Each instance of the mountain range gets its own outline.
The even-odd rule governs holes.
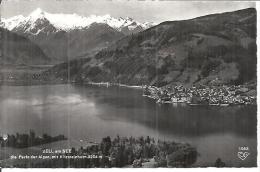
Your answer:
[[[162,86],[170,84],[181,84],[189,86],[196,84],[240,84],[253,81],[256,82],[256,64],[257,60],[256,51],[256,9],[252,8],[218,14],[213,14],[188,20],[176,21],[167,21],[138,33],[125,36],[99,52],[92,58],[83,58],[70,61],[57,65],[51,69],[43,73],[41,79],[53,81],[58,80],[68,80],[78,82],[109,82],[136,85],[148,84],[149,85]]]
[[[15,16],[7,19],[2,19],[0,26],[8,30],[28,38],[40,47],[46,55],[52,59],[52,63],[56,63],[80,57],[86,57],[94,54],[111,44],[127,35],[137,33],[155,25],[155,23],[150,22],[140,23],[128,17],[126,18],[114,18],[109,15],[100,16],[92,15],[88,17],[80,16],[76,14],[54,14],[48,13],[38,8],[26,17],[22,15]]]
[[[88,17],[81,16],[77,14],[54,14],[46,12],[39,8],[36,9],[26,17],[22,15],[15,16],[7,19],[3,18],[2,21],[2,26],[10,30],[23,30],[23,32],[27,32],[35,35],[41,33],[39,32],[44,32],[48,33],[60,31],[70,31],[75,29],[79,29],[88,28],[91,24],[95,23],[99,23],[106,24],[115,29],[124,33],[129,32],[137,32],[141,30],[144,30],[156,24],[152,22],[147,22],[141,23],[133,19],[128,17],[124,18],[122,17],[118,18],[114,18],[109,15],[100,16],[92,15]],[[44,26],[47,26],[50,25],[49,28],[45,28]],[[42,24],[48,21],[47,25]]]
[[[40,47],[35,44],[27,38],[2,28],[0,28],[1,37],[0,46],[0,65],[14,65],[12,64],[21,65],[40,65],[49,64],[52,60],[44,54]]]

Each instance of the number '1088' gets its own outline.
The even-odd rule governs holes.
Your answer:
[[[249,147],[245,146],[247,147],[239,147],[238,149],[242,151],[248,151],[249,149]]]

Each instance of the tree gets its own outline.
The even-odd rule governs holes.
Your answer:
[[[223,162],[222,161],[220,158],[218,158],[215,163],[214,166],[220,168],[221,167],[225,167],[227,165]]]
[[[30,146],[36,145],[35,144],[35,132],[32,130],[30,130],[29,141]]]
[[[111,139],[108,135],[108,137],[103,138],[101,144],[101,150],[103,154],[107,156],[108,154],[109,156],[109,151],[111,147],[112,143],[111,145]]]
[[[195,148],[187,147],[185,147],[185,148],[177,150],[178,151],[172,152],[173,153],[167,155],[167,166],[178,167],[188,167],[194,163],[196,162],[197,158],[197,152]]]
[[[150,142],[151,140],[149,136],[147,136],[145,142],[149,144],[150,144]]]

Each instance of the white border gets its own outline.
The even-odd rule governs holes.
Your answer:
[[[257,146],[257,150],[258,152],[257,157],[257,161],[258,171],[259,169],[260,164],[259,153],[259,137],[260,139],[259,130],[259,126],[260,126],[259,122],[258,118],[259,120],[259,108],[260,98],[259,93],[260,89],[259,82],[260,69],[260,65],[258,57],[260,57],[260,45],[259,47],[260,41],[260,37],[259,39],[260,31],[260,16],[259,18],[260,14],[260,2],[257,1],[256,3],[257,15],[257,144],[258,142]]]
[[[69,172],[73,171],[80,172],[84,172],[88,171],[89,172],[106,171],[120,172],[118,171],[130,172],[134,170],[136,172],[158,172],[158,170],[166,172],[199,172],[203,171],[207,172],[211,171],[216,172],[221,170],[221,172],[240,172],[244,171],[253,172],[259,172],[260,168],[259,169],[260,164],[259,153],[259,132],[257,132],[257,138],[258,144],[257,148],[258,152],[257,161],[257,168],[205,168],[187,168],[183,169],[179,168],[154,168],[150,169],[146,168],[147,169],[143,168],[138,169],[134,168],[115,168],[105,169],[101,168],[83,169],[75,169],[71,168],[63,169],[62,168],[56,169],[39,168],[35,169],[0,169],[0,172],[1,172],[1,170],[4,172],[33,172],[37,171],[44,172]],[[257,49],[258,49],[257,53],[257,57],[260,57],[260,45],[259,47],[260,41],[260,37],[259,39],[260,31],[260,2],[256,1],[257,17]],[[260,68],[259,58],[257,58],[257,110],[257,119],[259,119],[259,115],[260,93],[259,95],[260,88],[259,84]],[[257,130],[258,130],[260,126],[259,121],[257,124]],[[249,1],[252,2],[254,1]]]

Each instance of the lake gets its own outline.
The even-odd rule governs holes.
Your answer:
[[[256,166],[257,148],[257,107],[252,105],[248,106],[235,106],[223,107],[201,106],[190,106],[183,104],[156,104],[154,100],[142,96],[142,90],[138,89],[121,87],[88,86],[62,85],[46,85],[42,86],[0,86],[0,134],[28,133],[31,128],[39,135],[45,133],[53,136],[63,134],[68,137],[67,146],[74,146],[73,143],[80,140],[87,141],[95,141],[99,142],[103,137],[108,136],[115,137],[116,135],[125,136],[151,136],[157,139],[166,140],[173,140],[179,142],[187,142],[196,147],[200,155],[197,161],[197,165],[212,165],[218,157],[231,166]],[[239,146],[245,146],[249,147],[250,155],[243,161],[238,158],[237,154]]]

